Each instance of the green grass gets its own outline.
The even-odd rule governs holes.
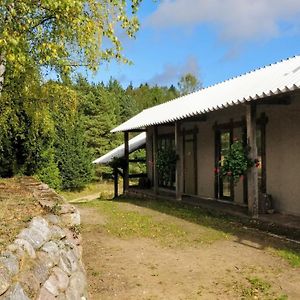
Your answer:
[[[230,235],[241,231],[241,228],[237,224],[235,218],[224,215],[213,213],[207,210],[203,209],[199,207],[194,207],[190,205],[186,205],[181,203],[161,200],[152,200],[130,199],[126,199],[122,200],[136,205],[141,206],[169,215],[200,225],[206,228],[212,228],[218,231],[221,231]]]
[[[275,250],[275,254],[281,257],[287,261],[291,266],[296,267],[300,267],[300,251],[293,250],[289,249],[282,249],[280,250]]]
[[[287,300],[288,296],[284,294],[280,295],[278,295],[274,290],[273,292],[272,287],[270,283],[264,279],[263,279],[256,276],[254,277],[250,277],[246,278],[247,282],[247,284],[241,287],[240,294],[240,298],[243,299],[265,299],[272,300],[270,299],[279,300]]]
[[[157,214],[157,212],[146,209],[142,212],[135,211],[136,206],[122,202],[99,200],[80,204],[87,207],[94,207],[100,210],[107,218],[107,222],[104,226],[108,233],[124,239],[133,238],[148,238],[156,240],[165,246],[174,247],[190,245],[200,245],[204,243],[211,243],[217,240],[224,239],[229,236],[222,231],[200,226],[196,230],[196,228],[189,229],[183,221],[175,219],[167,215]],[[163,201],[160,205],[163,207],[167,204]]]
[[[271,284],[264,280],[260,278],[256,277],[251,277],[253,278],[247,278],[248,283],[247,287],[243,287],[241,293],[241,298],[244,299],[265,299],[271,297],[270,292]]]
[[[102,198],[109,199],[113,198],[113,183],[111,182],[96,182],[88,185],[83,189],[79,191],[61,191],[60,193],[66,200],[71,201],[75,199],[79,199],[90,195],[97,194],[98,194],[98,198]]]

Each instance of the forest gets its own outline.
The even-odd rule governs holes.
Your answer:
[[[21,84],[13,84],[6,88],[0,99],[0,132],[0,177],[8,177],[18,175],[34,175],[54,188],[61,189],[77,189],[83,187],[92,180],[99,178],[99,173],[95,174],[95,167],[91,164],[92,160],[104,154],[123,142],[123,135],[109,133],[113,128],[144,109],[178,97],[180,93],[180,85],[167,87],[151,86],[146,83],[136,87],[130,85],[125,88],[116,80],[111,78],[107,84],[101,83],[91,83],[85,78],[79,75],[74,79],[67,78],[63,80],[43,82],[42,77],[37,70],[32,69],[29,75],[25,73],[18,79]]]
[[[133,63],[123,56],[123,45],[117,35],[123,34],[132,39],[139,28],[137,13],[141,0],[122,1],[74,0],[48,1],[36,1],[26,0],[22,1],[2,0],[0,9],[0,177],[9,177],[21,175],[35,176],[55,189],[80,189],[92,180],[98,177],[91,162],[122,142],[121,134],[111,135],[110,130],[145,108],[170,100],[185,92],[191,82],[193,86],[193,77],[185,76],[177,88],[172,85],[167,87],[149,86],[146,82],[137,87],[130,85],[126,87],[113,78],[107,83],[92,83],[90,78],[84,78],[78,70],[89,70],[92,74],[96,74],[102,62],[117,61],[121,63]],[[56,80],[49,80],[50,72]]]

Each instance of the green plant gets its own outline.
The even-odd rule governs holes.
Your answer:
[[[171,184],[173,180],[172,179],[175,171],[176,163],[176,153],[174,149],[170,147],[166,147],[168,148],[161,149],[157,152],[157,156],[156,165],[159,175],[161,181],[165,183],[167,186]]]
[[[249,147],[244,147],[243,143],[239,140],[235,140],[232,144],[227,154],[225,154],[223,159],[220,163],[220,173],[222,177],[229,177],[233,178],[235,185],[239,181],[242,176],[246,174],[247,170],[257,164],[257,160],[253,161],[253,160],[249,158],[248,154],[249,154]]]

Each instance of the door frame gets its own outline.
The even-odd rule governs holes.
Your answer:
[[[241,128],[243,133],[242,140],[245,146],[247,143],[247,134],[246,121],[244,117],[241,121],[234,121],[230,118],[230,122],[221,124],[215,123],[213,127],[215,134],[215,167],[217,168],[219,163],[220,135],[221,130],[227,130],[231,132],[231,139],[233,139],[233,130],[236,128]],[[267,161],[266,154],[266,126],[268,122],[268,118],[264,112],[263,112],[257,120],[256,122],[257,126],[261,131],[261,154],[262,174],[261,181],[260,192],[265,193],[267,192],[267,185],[266,162]],[[243,179],[243,202],[248,205],[248,179],[246,174]],[[215,199],[227,200],[219,197],[219,176],[216,172],[215,177]],[[233,197],[230,201],[234,201],[234,184],[232,182],[231,187],[231,197]]]
[[[229,134],[229,142],[230,146],[232,145],[233,141],[233,134],[234,124],[232,118],[229,123],[219,125],[215,124],[215,168],[219,170],[219,164],[221,157],[221,137],[222,131],[228,132]],[[230,180],[230,196],[224,196],[223,193],[223,182],[219,172],[215,172],[215,197],[216,199],[234,202],[234,182],[232,177]]]

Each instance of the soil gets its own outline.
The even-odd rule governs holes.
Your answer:
[[[13,241],[22,228],[26,227],[27,223],[34,217],[43,214],[44,212],[40,205],[34,198],[32,194],[26,186],[27,183],[35,181],[29,177],[15,177],[17,178],[3,179],[0,180],[0,254],[5,249],[7,245]]]
[[[91,299],[122,299],[210,299],[300,299],[300,268],[290,266],[287,261],[275,255],[268,247],[269,237],[260,233],[240,235],[229,239],[223,239],[198,246],[192,244],[184,247],[170,247],[164,246],[155,240],[143,238],[122,239],[107,232],[105,224],[110,220],[96,208],[77,205],[81,213],[83,227],[82,231],[83,239],[83,258],[87,271]],[[176,222],[179,226],[196,228],[198,225],[176,218],[167,215],[154,212],[155,219],[161,217],[165,221]],[[126,209],[137,211],[142,214],[150,214],[148,209],[131,204],[127,204]]]

